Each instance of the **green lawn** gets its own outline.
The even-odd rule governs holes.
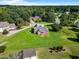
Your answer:
[[[4,41],[6,39],[4,38],[8,38],[4,35],[3,36],[1,32],[0,35],[0,43]]]
[[[42,22],[37,22],[38,24],[49,25],[53,24],[54,23]]]
[[[49,47],[56,46],[64,44],[64,41],[62,36],[64,35],[60,32],[61,33],[49,32],[49,35],[44,37],[39,36],[35,34],[31,33],[30,29],[28,29],[23,31],[22,31],[9,38],[7,41],[8,42],[6,46],[7,46],[6,52],[16,51],[20,49],[27,48],[36,48],[45,47]]]
[[[57,32],[49,31],[49,35],[48,36],[44,36],[44,37],[31,33],[31,29],[29,29],[31,28],[27,29],[16,34],[10,37],[5,41],[7,41],[6,48],[4,52],[4,53],[8,54],[9,53],[15,52],[22,49],[29,48],[45,48],[43,49],[44,51],[43,52],[40,51],[43,51],[40,49],[36,49],[39,51],[38,55],[39,54],[39,59],[47,59],[45,58],[50,59],[54,59],[52,58],[56,59],[61,58],[59,59],[64,59],[64,58],[68,59],[69,58],[68,54],[70,54],[74,55],[79,56],[79,43],[77,42],[72,41],[67,39],[67,37],[71,36],[70,37],[72,36],[75,37],[75,32],[71,30],[68,30],[68,28],[66,28],[62,30],[59,32]],[[59,54],[54,56],[58,56],[57,58],[53,57],[54,55],[51,56],[50,54],[49,54],[47,49],[50,47],[57,46],[58,46],[62,45],[66,47],[69,51],[66,53],[59,55]],[[66,34],[68,33],[64,34],[63,31],[67,31],[70,33]],[[46,52],[48,56],[45,56]],[[48,27],[47,25],[47,27],[51,29],[51,27]],[[40,53],[41,52],[42,53],[41,55]],[[51,57],[49,58],[50,55]],[[41,56],[42,55],[42,58]]]
[[[56,53],[57,52],[53,52],[51,53],[53,54],[49,53],[48,48],[40,48],[38,49],[37,50],[38,58],[41,59],[70,59],[69,54],[68,52],[64,52],[60,53],[62,52]]]

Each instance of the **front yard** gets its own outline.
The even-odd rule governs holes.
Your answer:
[[[6,52],[8,52],[17,51],[18,49],[29,48],[36,48],[47,47],[51,47],[61,45],[65,44],[64,43],[63,36],[62,38],[63,34],[61,32],[59,33],[52,32],[50,31],[48,36],[42,37],[35,34],[31,33],[30,29],[26,29],[26,30],[20,32],[11,37],[7,40],[8,42],[6,46],[7,47]]]
[[[60,32],[55,32],[50,30],[48,36],[41,37],[41,36],[31,33],[31,29],[29,28],[30,29],[26,29],[18,33],[17,33],[14,35],[10,37],[6,40],[7,42],[6,46],[5,44],[6,50],[5,48],[4,55],[6,52],[6,54],[18,51],[23,49],[30,48],[37,48],[38,54],[39,59],[59,59],[57,58],[64,59],[69,59],[70,58],[69,55],[72,55],[79,56],[79,48],[78,45],[79,47],[79,42],[75,42],[68,39],[67,39],[69,36],[69,34],[71,38],[72,34],[74,38],[75,37],[75,33],[77,32],[70,30],[67,28],[67,31],[70,33],[64,33],[63,30],[59,31]],[[68,52],[61,54],[50,55],[50,53],[48,53],[48,48],[53,47],[55,46],[65,46],[68,50]],[[51,28],[48,26],[47,26],[47,27]],[[78,31],[77,33],[79,33]],[[43,49],[40,49],[41,48]]]

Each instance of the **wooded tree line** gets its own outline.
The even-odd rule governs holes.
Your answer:
[[[29,20],[30,17],[39,16],[41,19],[41,21],[52,22],[54,22],[56,17],[58,14],[58,12],[60,14],[61,12],[61,16],[59,17],[61,21],[62,25],[67,25],[71,23],[78,18],[79,18],[79,6],[0,6],[0,21],[8,21],[10,23],[15,23],[17,25],[27,25],[30,19]],[[66,14],[66,12],[71,12],[68,14]],[[56,12],[57,14],[55,14]]]

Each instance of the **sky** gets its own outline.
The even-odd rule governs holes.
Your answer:
[[[0,0],[0,5],[79,5],[79,0]]]

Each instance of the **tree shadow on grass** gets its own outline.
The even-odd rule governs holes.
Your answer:
[[[72,41],[79,42],[79,39],[73,38],[67,38]]]
[[[71,59],[79,59],[79,56],[77,56],[69,55]]]
[[[76,26],[74,25],[70,25],[71,27],[75,27],[76,29]]]
[[[56,28],[52,25],[47,25],[49,31],[56,32],[60,31],[59,30],[59,28]]]
[[[79,29],[75,28],[71,28],[73,29],[69,29],[76,32],[79,32]]]
[[[4,52],[6,48],[5,46],[0,46],[0,54]]]
[[[51,25],[46,25],[49,31],[55,31],[52,29],[52,25],[50,24]]]
[[[72,41],[79,42],[79,35],[78,33],[76,38],[67,38]]]
[[[51,28],[53,29],[47,29],[50,31],[54,32],[58,32],[58,30]]]

